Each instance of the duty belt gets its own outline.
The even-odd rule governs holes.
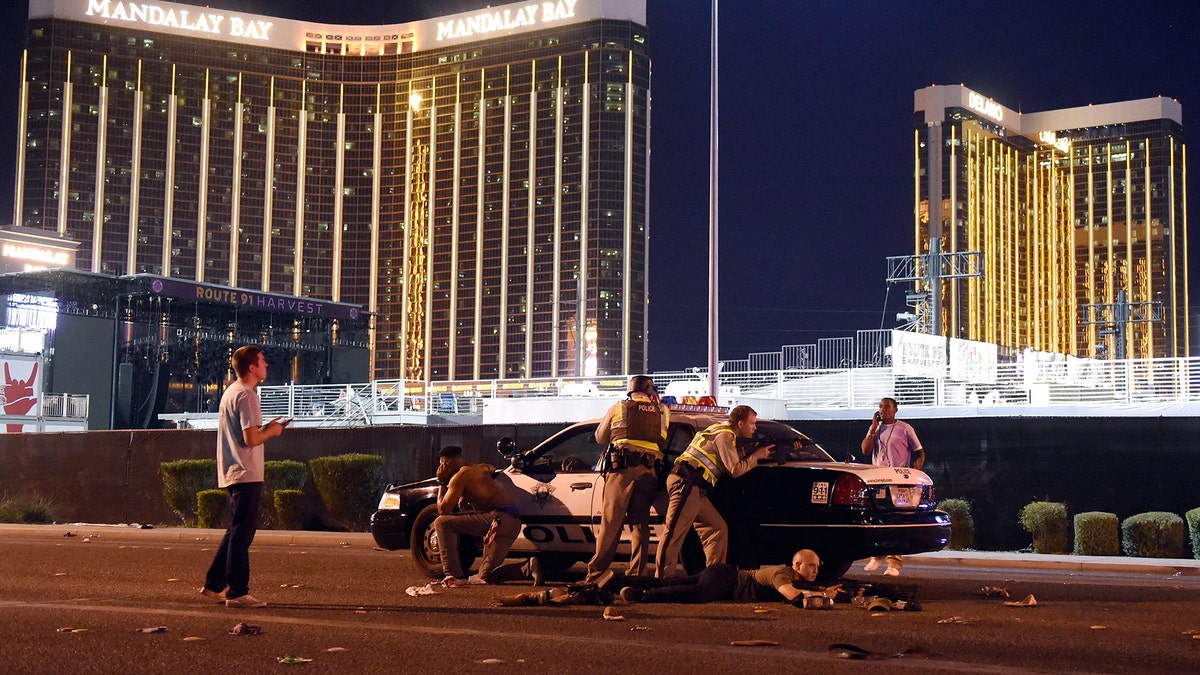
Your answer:
[[[706,480],[703,476],[703,469],[682,457],[674,465],[671,472],[681,477],[685,483],[685,487],[683,496],[686,500],[687,492],[691,486],[699,487],[704,494],[712,490],[714,485]]]

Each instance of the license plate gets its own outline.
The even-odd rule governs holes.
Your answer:
[[[922,490],[921,486],[911,487],[896,487],[891,487],[892,502],[895,507],[900,508],[914,508],[920,505]]]
[[[814,482],[812,487],[811,498],[811,503],[816,504],[829,504],[829,482]]]

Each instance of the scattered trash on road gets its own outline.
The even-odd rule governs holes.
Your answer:
[[[938,624],[959,624],[966,625],[976,623],[977,619],[972,619],[960,616],[954,616],[943,619],[937,621]]]
[[[1003,602],[1004,606],[1024,608],[1022,607],[1033,607],[1037,606],[1037,602],[1035,598],[1031,593],[1023,599],[1018,601],[1009,601]]]
[[[477,662],[483,664],[502,664],[506,662],[502,659],[492,658],[486,658]]]
[[[261,626],[247,624],[239,622],[228,633],[232,635],[259,635],[263,632]]]
[[[619,614],[615,607],[605,607],[603,614],[603,619],[607,621],[624,621],[625,619],[624,615]]]
[[[154,633],[164,633],[168,630],[166,626],[155,626],[153,627],[147,627],[135,629],[135,632],[147,634]]]
[[[1010,596],[1008,589],[999,587],[989,586],[985,586],[981,588],[981,594],[987,597],[996,597],[1009,598]]]
[[[779,646],[777,641],[758,639],[749,639],[747,640],[737,640],[729,642],[731,646]]]
[[[281,657],[277,657],[277,660],[280,664],[291,665],[310,663],[314,659],[297,656],[283,656]]]
[[[856,660],[876,660],[919,657],[923,658],[933,655],[920,647],[909,647],[899,652],[893,653],[873,652],[851,644],[838,643],[829,646],[830,655],[836,658]]]
[[[411,586],[406,589],[406,594],[413,597],[436,594],[438,592],[434,590],[433,585],[441,582],[430,582],[423,586]]]

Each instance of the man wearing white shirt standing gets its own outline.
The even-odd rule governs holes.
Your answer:
[[[907,423],[896,419],[898,404],[894,398],[886,397],[880,400],[879,409],[875,414],[868,432],[861,444],[861,449],[864,455],[870,454],[872,464],[879,466],[898,467],[909,467],[921,470],[925,461],[924,450],[913,427]],[[889,576],[898,576],[902,565],[901,557],[897,555],[890,555],[883,559],[877,557],[871,558],[864,568],[864,572],[873,572],[885,561],[887,566],[884,573]]]

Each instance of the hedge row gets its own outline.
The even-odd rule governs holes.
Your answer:
[[[1149,512],[1133,515],[1121,522],[1115,514],[1104,512],[1087,512],[1076,514],[1073,519],[1074,547],[1070,547],[1072,523],[1068,518],[1067,505],[1060,502],[1034,501],[1022,508],[1018,517],[1023,528],[1032,535],[1032,550],[1036,553],[1105,556],[1121,555],[1152,558],[1182,558],[1186,556],[1185,527],[1190,539],[1190,554],[1200,560],[1200,508],[1188,511],[1183,518],[1170,512]],[[974,530],[969,503],[960,499],[948,499],[938,504],[938,508],[947,512],[951,521],[950,549],[970,548]]]
[[[384,486],[382,457],[378,455],[348,454],[314,459],[307,464],[289,460],[264,462],[264,473],[262,517],[263,528],[299,529],[304,523],[303,492],[310,470],[316,488],[327,510],[338,526],[354,531],[365,531]],[[160,467],[164,482],[164,496],[168,504],[186,526],[224,527],[228,499],[225,491],[216,489],[216,460],[179,460],[162,463]]]

